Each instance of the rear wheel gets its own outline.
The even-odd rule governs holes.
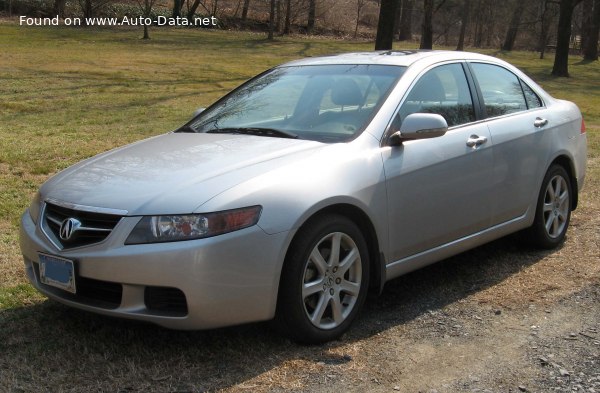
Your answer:
[[[366,242],[358,227],[350,220],[343,216],[335,215],[327,215],[318,218],[311,222],[298,233],[289,252],[282,274],[278,304],[277,319],[282,330],[295,341],[312,344],[333,340],[345,332],[357,315],[366,297],[369,274],[369,262]]]
[[[530,242],[534,245],[541,248],[549,249],[557,247],[564,239],[569,224],[571,211],[571,199],[572,191],[569,176],[564,168],[558,165],[553,165],[547,172],[542,185],[538,199],[536,209],[536,215],[533,224],[527,232]]]

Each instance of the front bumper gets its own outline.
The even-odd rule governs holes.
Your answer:
[[[125,216],[105,241],[78,249],[58,250],[34,223],[26,211],[21,220],[20,243],[27,275],[33,286],[48,297],[73,307],[110,316],[146,321],[174,329],[205,329],[271,319],[275,312],[279,279],[289,232],[268,235],[257,226],[210,238],[178,242],[124,246],[123,242],[139,218]],[[82,284],[75,295],[39,282],[39,252],[73,260],[75,264],[76,282]],[[169,296],[176,296],[175,304],[169,309]],[[150,294],[159,294],[158,307]]]

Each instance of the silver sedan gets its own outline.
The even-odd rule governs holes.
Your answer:
[[[173,132],[128,145],[83,161],[46,181],[22,218],[20,242],[29,281],[42,293],[69,306],[106,315],[141,320],[176,329],[203,329],[272,319],[294,340],[312,344],[338,338],[357,316],[369,290],[380,291],[385,281],[513,232],[524,231],[527,239],[541,248],[556,248],[563,240],[586,173],[586,132],[581,113],[573,103],[553,98],[518,69],[496,58],[461,52],[388,51],[304,59],[273,68],[240,86]]]

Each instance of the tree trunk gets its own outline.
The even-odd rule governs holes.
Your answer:
[[[394,26],[396,11],[398,4],[398,0],[381,0],[377,32],[375,46],[375,50],[391,50],[392,48],[394,36]]]
[[[598,52],[598,43],[600,32],[600,0],[595,0],[593,6],[593,16],[591,19],[591,25],[589,31],[589,35],[587,36],[586,45],[583,49],[583,54],[585,60],[597,61],[599,59]]]
[[[394,30],[394,34],[399,36],[400,29],[401,23],[401,17],[403,4],[403,0],[398,0],[398,4],[396,10],[394,26],[395,26]],[[360,1],[362,0],[357,0]]]
[[[92,0],[84,0],[82,12],[83,14],[83,26],[88,26],[87,19],[93,17],[93,13]]]
[[[514,46],[522,16],[525,6],[528,2],[521,0],[516,0],[514,6],[514,10],[510,22],[509,27],[506,34],[504,42],[501,48],[504,51],[512,51]]]
[[[247,19],[247,17],[249,8],[250,0],[244,0],[242,11],[242,14],[241,19],[244,23]]]
[[[462,14],[461,27],[460,31],[459,38],[456,50],[460,51],[464,50],[464,40],[467,27],[469,23],[470,13],[471,0],[464,0],[464,2]]]
[[[290,33],[291,15],[291,0],[286,0],[286,10],[284,28],[283,34],[288,34]]]
[[[360,19],[361,13],[364,6],[366,2],[364,1],[366,0],[357,0],[357,12],[355,28],[353,37],[356,39],[357,37],[358,30]]]
[[[402,10],[398,38],[401,41],[412,40],[412,17],[414,2],[414,0],[404,0],[402,3]]]
[[[585,48],[587,45],[587,40],[589,36],[592,32],[591,27],[592,29],[593,10],[594,0],[583,0],[583,4],[581,18],[581,49]]]
[[[191,7],[191,9],[190,7],[187,14],[187,18],[190,24],[192,24],[194,16],[198,7],[200,4],[200,0],[195,0]]]
[[[276,9],[275,4],[276,0],[270,0],[270,8],[269,21],[269,25],[268,40],[272,40],[274,35],[275,19],[275,11]]]
[[[308,20],[307,23],[307,33],[311,34],[313,30],[315,25],[316,5],[316,0],[309,0]]]
[[[172,15],[173,18],[179,17],[181,16],[182,0],[174,0],[173,4]]]
[[[433,14],[433,0],[423,0],[423,16],[421,30],[422,33],[420,45],[420,49],[432,49],[433,41],[433,28],[432,24]]]
[[[552,71],[552,75],[562,77],[569,77],[568,66],[569,47],[571,32],[571,25],[574,8],[582,0],[560,0],[560,9],[557,33],[557,39],[555,59]]]
[[[53,6],[53,8],[54,14],[64,19],[65,13],[64,14],[65,8],[66,0],[55,0]]]
[[[276,0],[276,14],[275,31],[280,32],[281,30],[282,9],[281,1],[283,0]]]

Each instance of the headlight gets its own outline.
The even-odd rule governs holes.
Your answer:
[[[29,207],[29,213],[34,223],[37,224],[39,217],[41,209],[41,196],[38,190],[35,195]]]
[[[125,244],[137,244],[178,241],[204,238],[218,235],[238,230],[255,225],[258,221],[262,209],[260,205],[243,208],[212,213],[198,214],[151,216],[145,216],[140,220],[126,240]]]

